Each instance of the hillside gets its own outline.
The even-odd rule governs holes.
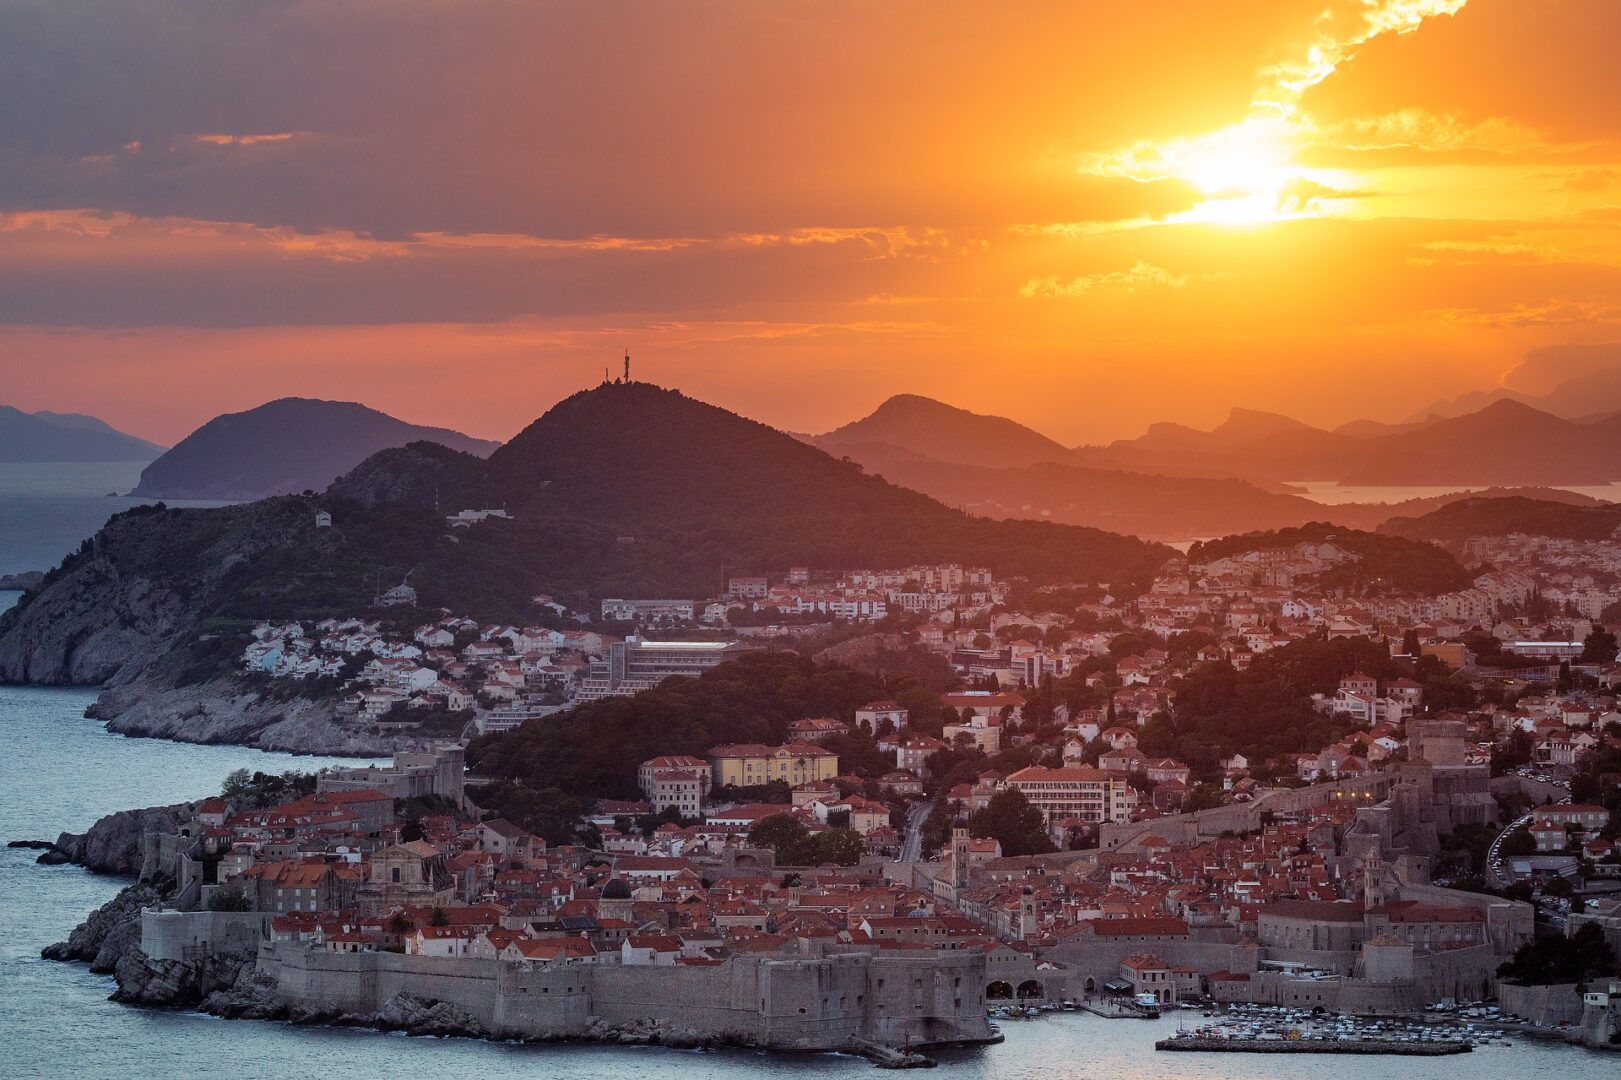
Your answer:
[[[890,691],[879,677],[846,668],[817,665],[796,652],[751,652],[695,678],[676,679],[640,695],[589,702],[507,733],[478,738],[467,748],[470,773],[493,781],[520,781],[518,791],[501,784],[478,792],[481,807],[521,813],[523,793],[554,789],[577,797],[639,798],[637,771],[638,762],[663,754],[701,755],[717,744],[753,742],[773,745],[786,741],[789,722],[809,716],[851,717],[855,708]]]
[[[1355,594],[1406,593],[1436,595],[1467,587],[1471,576],[1451,554],[1434,544],[1340,527],[1329,523],[1313,522],[1300,527],[1232,536],[1192,545],[1188,553],[1189,562],[1196,565],[1247,552],[1291,547],[1300,543],[1331,543],[1361,557],[1356,560],[1322,574],[1318,582],[1328,588],[1344,587]]]
[[[95,462],[122,462],[151,461],[164,452],[162,446],[120,432],[96,418],[84,415],[42,411],[30,413],[0,404],[0,462],[11,463]]]
[[[0,681],[126,683],[145,677],[172,683],[182,669],[206,675],[196,644],[199,623],[366,612],[377,590],[409,578],[424,607],[446,606],[482,619],[533,620],[533,596],[548,592],[585,611],[603,596],[705,596],[719,590],[726,569],[882,566],[952,559],[1042,581],[1144,582],[1172,549],[1092,529],[1029,521],[995,521],[969,516],[860,471],[771,428],[655,386],[634,384],[599,386],[560,403],[486,461],[428,443],[389,449],[364,462],[320,497],[286,496],[211,510],[148,509],[122,514],[0,619]],[[460,509],[505,504],[515,519],[450,531],[443,516]],[[318,508],[332,513],[332,528],[314,525]]]
[[[1581,505],[1522,497],[1463,499],[1418,517],[1405,516],[1393,518],[1378,528],[1381,533],[1413,539],[1435,541],[1456,541],[1475,536],[1499,536],[1517,533],[1570,539],[1593,540],[1609,538],[1621,527],[1621,504]]]
[[[846,447],[846,454],[874,474],[975,514],[991,517],[1037,517],[1063,523],[1083,525],[1169,542],[1301,524],[1327,514],[1328,509],[1301,496],[1271,491],[1247,481],[1223,478],[1166,476],[1047,463],[1018,468],[990,468],[939,462],[879,444]]]
[[[889,398],[869,415],[810,441],[838,457],[851,445],[886,445],[942,462],[996,468],[1025,466],[1043,462],[1070,462],[1072,453],[1059,443],[1012,420],[996,416],[978,414],[917,395],[904,394]]]
[[[243,412],[216,416],[154,461],[142,473],[133,495],[148,498],[243,500],[321,489],[378,451],[417,441],[430,441],[482,457],[497,445],[446,429],[412,425],[356,403],[286,397]]]

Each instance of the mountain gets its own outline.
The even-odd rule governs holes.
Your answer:
[[[1096,527],[1167,542],[1299,524],[1325,516],[1327,508],[1301,496],[1271,490],[1247,481],[1228,478],[1167,476],[1044,462],[1019,468],[993,468],[940,462],[884,444],[860,444],[842,448],[846,456],[886,479],[977,515],[1001,518],[1033,518]]]
[[[165,451],[162,446],[120,432],[96,418],[79,414],[67,414],[44,411],[29,413],[0,404],[0,462],[15,463],[76,462],[122,462],[151,461]]]
[[[1117,449],[1132,448],[1153,451],[1176,450],[1231,450],[1263,439],[1290,433],[1310,432],[1317,430],[1301,422],[1280,414],[1234,407],[1225,421],[1210,431],[1203,431],[1184,425],[1167,422],[1152,424],[1145,435],[1133,440],[1121,440],[1110,446]]]
[[[1278,414],[1235,408],[1224,423],[1208,431],[1170,423],[1153,424],[1143,436],[1102,446],[1078,446],[1073,453],[1082,465],[1179,476],[1237,477],[1257,482],[1331,478],[1346,459],[1355,459],[1362,451],[1362,441],[1354,436],[1324,431]]]
[[[1437,401],[1413,416],[1408,422],[1425,422],[1437,418],[1451,418],[1478,411],[1499,401],[1512,401],[1567,419],[1576,420],[1586,416],[1621,411],[1621,363],[1609,359],[1593,361],[1608,364],[1595,370],[1583,371],[1559,382],[1540,394],[1504,387],[1468,393],[1452,399]],[[1613,353],[1617,346],[1611,344],[1608,348]]]
[[[1370,443],[1368,454],[1338,477],[1343,483],[1371,485],[1390,484],[1598,484],[1621,478],[1621,426],[1609,421],[1592,424],[1577,424],[1506,398],[1465,416],[1442,420],[1415,431],[1400,433]]]
[[[1075,450],[1077,464],[1175,476],[1236,477],[1259,483],[1313,480],[1355,485],[1516,486],[1600,484],[1621,479],[1621,414],[1599,413],[1599,419],[1576,423],[1505,397],[1473,413],[1414,425],[1351,424],[1330,433],[1281,418],[1260,422],[1238,416],[1209,433],[1173,425],[1156,425],[1141,438]]]
[[[1022,466],[1045,462],[1071,462],[1071,452],[1059,443],[1008,418],[974,413],[923,396],[904,394],[889,398],[868,416],[813,439],[814,444],[836,455],[851,445],[889,445],[936,461],[996,468]]]
[[[1610,538],[1621,526],[1621,505],[1606,503],[1583,505],[1521,497],[1463,499],[1421,516],[1394,517],[1378,528],[1380,532],[1412,539],[1439,541],[1458,541],[1477,536],[1499,536],[1517,533],[1572,539],[1593,540]]]
[[[216,416],[145,468],[132,495],[147,498],[245,500],[306,490],[320,490],[379,450],[418,441],[432,441],[482,457],[498,445],[447,429],[412,425],[357,403],[286,397],[243,412]]]
[[[409,580],[424,608],[447,607],[479,619],[529,623],[538,617],[533,597],[544,592],[589,613],[604,596],[712,596],[728,571],[876,567],[957,560],[1039,583],[1074,581],[1143,585],[1174,550],[1132,538],[1077,526],[973,517],[876,477],[767,426],[649,384],[607,384],[562,401],[486,460],[427,441],[381,450],[321,494],[280,496],[213,509],[137,508],[116,517],[0,619],[0,681],[106,683],[97,715],[119,718],[114,730],[226,741],[260,738],[288,712],[284,703],[243,694],[237,673],[246,631],[259,619],[316,618],[371,611],[378,589]],[[446,528],[447,512],[504,506],[512,516],[465,529]],[[229,697],[232,707],[197,710],[198,701]],[[317,510],[331,514],[331,527],[317,525]]]

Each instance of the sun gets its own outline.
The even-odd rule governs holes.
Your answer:
[[[1203,196],[1191,209],[1163,218],[1164,222],[1249,225],[1320,216],[1330,212],[1334,197],[1352,187],[1351,178],[1337,171],[1306,167],[1298,161],[1299,150],[1309,137],[1309,128],[1297,117],[1254,115],[1238,122],[1202,135],[1141,144],[1092,159],[1087,169],[1095,174],[1127,178],[1145,183],[1170,179],[1185,182]]]
[[[1250,119],[1202,136],[1165,144],[1159,150],[1170,174],[1187,181],[1210,197],[1233,198],[1279,194],[1297,177],[1290,161],[1288,124],[1280,120]]]

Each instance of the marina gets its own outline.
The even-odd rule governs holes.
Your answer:
[[[1264,1005],[1237,1005],[1224,1009],[1205,1009],[1206,1022],[1194,1028],[1183,1028],[1154,1044],[1157,1051],[1386,1054],[1430,1056],[1464,1053],[1487,1044],[1510,1045],[1506,1034],[1495,1025],[1511,1022],[1494,1007],[1482,1004],[1459,1011],[1454,1007],[1416,1017],[1361,1018]]]

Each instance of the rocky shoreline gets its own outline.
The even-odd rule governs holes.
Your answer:
[[[86,963],[92,973],[113,975],[117,987],[109,999],[124,1004],[193,1009],[222,1019],[276,1021],[300,1025],[344,1026],[428,1037],[453,1037],[513,1041],[509,1034],[489,1030],[461,1006],[403,993],[395,996],[378,1013],[360,1014],[290,1005],[277,999],[273,983],[259,973],[254,952],[215,953],[196,960],[153,960],[140,950],[141,910],[162,903],[166,894],[157,886],[140,883],[128,886],[77,926],[66,941],[47,946],[40,955],[47,960]],[[647,1019],[619,1026],[596,1020],[583,1035],[564,1037],[527,1037],[516,1041],[528,1043],[596,1043],[663,1046],[676,1049],[761,1048],[743,1039],[704,1034],[666,1021]],[[848,1048],[888,1068],[928,1067],[934,1063],[922,1055],[864,1043]]]
[[[331,703],[303,698],[275,701],[227,677],[189,686],[172,686],[153,678],[104,688],[85,715],[105,722],[109,731],[133,737],[149,737],[205,745],[242,745],[264,750],[304,755],[379,757],[409,745],[413,741],[352,730],[333,723]]]

